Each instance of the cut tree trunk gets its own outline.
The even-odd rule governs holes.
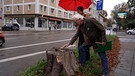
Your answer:
[[[46,71],[47,76],[59,76],[59,75],[63,70],[64,72],[67,76],[76,76],[77,72],[79,72],[79,66],[77,61],[74,55],[74,53],[72,49],[63,49],[54,47],[54,48],[49,51],[48,50],[46,54],[47,58],[47,64],[45,68],[45,73]]]

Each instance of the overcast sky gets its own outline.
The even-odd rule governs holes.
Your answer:
[[[108,17],[106,18],[110,18],[111,9],[112,11],[114,7],[114,6],[118,4],[120,4],[124,2],[127,2],[129,0],[103,0],[103,10],[106,10],[108,14]]]

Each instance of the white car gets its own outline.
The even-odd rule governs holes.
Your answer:
[[[135,27],[134,29],[128,30],[125,32],[130,35],[135,34]]]

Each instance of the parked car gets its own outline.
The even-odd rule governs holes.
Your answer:
[[[0,33],[0,46],[2,46],[5,42],[5,38],[3,34],[2,33],[1,31]]]
[[[118,30],[118,28],[113,28],[112,30],[115,32],[119,31]]]
[[[106,27],[107,30],[111,30],[113,28],[111,27]]]
[[[135,34],[135,28],[133,29],[127,30],[126,33],[130,35],[133,34]]]
[[[3,26],[2,27],[2,31],[19,31],[20,29],[20,25],[17,23],[9,24],[11,23],[7,23]]]

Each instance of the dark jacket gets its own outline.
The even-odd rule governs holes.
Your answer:
[[[73,37],[71,41],[70,42],[71,45],[74,43],[79,36],[81,32],[85,35],[87,36],[87,40],[85,41],[84,41],[83,45],[85,46],[89,46],[93,45],[95,47],[93,47],[96,51],[97,47],[95,44],[95,42],[106,42],[107,41],[106,38],[105,30],[102,24],[99,23],[96,19],[92,18],[88,18],[86,19],[85,17],[84,22],[82,25],[80,25],[76,33]]]

